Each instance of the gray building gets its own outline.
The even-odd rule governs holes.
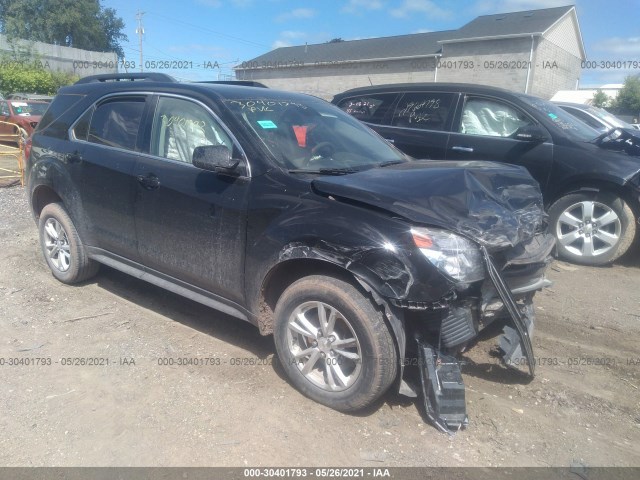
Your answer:
[[[419,82],[458,82],[491,85],[549,98],[559,90],[575,89],[578,83],[585,51],[575,6],[562,7],[480,16],[458,29],[453,30],[320,44],[282,47],[245,62],[235,68],[236,79],[260,81],[270,87],[308,93],[329,99],[335,94],[351,88],[377,84]]]

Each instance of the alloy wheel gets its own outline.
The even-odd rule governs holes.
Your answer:
[[[290,351],[300,372],[313,384],[325,390],[333,392],[346,390],[354,384],[361,372],[362,353],[360,343],[351,324],[338,310],[325,303],[317,301],[303,303],[294,310],[289,318],[287,326],[287,343]]]
[[[67,234],[61,224],[54,218],[50,218],[46,221],[44,229],[46,253],[50,262],[55,268],[61,272],[65,272],[69,269],[71,257],[69,241]]]
[[[594,257],[604,254],[616,246],[620,240],[622,231],[620,218],[613,209],[602,203],[591,200],[586,200],[574,204],[565,209],[558,218],[556,228],[558,241],[570,252],[578,256],[587,257]]]

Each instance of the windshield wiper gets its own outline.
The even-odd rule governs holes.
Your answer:
[[[378,164],[378,167],[385,167],[393,165],[405,163],[405,161],[401,160],[391,160],[393,161],[388,161]]]
[[[290,173],[305,173],[314,174],[337,175],[342,175],[357,172],[359,170],[349,167],[343,168],[331,168],[309,169],[291,169],[287,171]]]

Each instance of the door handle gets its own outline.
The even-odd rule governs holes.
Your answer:
[[[473,153],[474,149],[470,147],[457,146],[453,146],[451,149],[455,151],[457,151],[469,153]]]
[[[138,181],[145,189],[150,190],[156,189],[160,186],[160,182],[157,176],[150,173],[145,176],[141,175],[136,176]]]
[[[386,141],[393,144],[394,142],[395,144],[395,140],[393,139],[385,138]]]

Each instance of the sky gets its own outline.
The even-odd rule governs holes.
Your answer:
[[[154,62],[167,62],[154,71],[162,71],[182,80],[208,80],[223,79],[233,75],[232,67],[281,46],[323,43],[335,38],[349,40],[453,29],[459,28],[477,16],[574,4],[576,8],[588,60],[611,62],[622,61],[640,61],[640,0],[485,0],[309,0],[305,2],[288,0],[102,0],[103,7],[114,8],[125,23],[125,32],[130,40],[123,44],[127,61],[135,62],[138,72],[140,53],[136,13],[141,10],[144,33],[142,41],[143,63],[152,68]],[[583,69],[580,82],[581,88],[611,83],[622,83],[628,74],[640,74],[640,69],[625,69],[614,63],[605,69]],[[178,65],[180,69],[165,68]]]

